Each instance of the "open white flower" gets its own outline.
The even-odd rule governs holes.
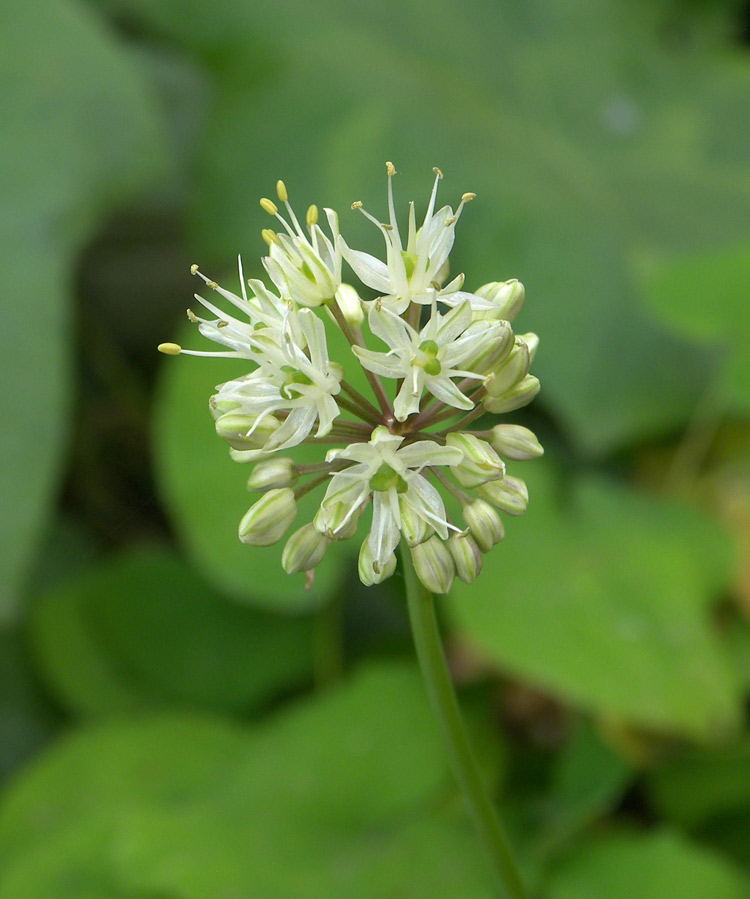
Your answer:
[[[330,530],[332,538],[348,524],[349,517],[340,518],[336,513],[341,504],[351,510],[351,516],[372,496],[373,511],[372,524],[368,540],[370,552],[375,566],[386,565],[400,541],[402,522],[401,506],[405,506],[413,516],[422,520],[443,539],[447,539],[449,530],[460,530],[448,522],[443,501],[438,491],[420,472],[426,466],[451,466],[461,463],[463,456],[460,450],[440,445],[432,440],[424,440],[401,446],[405,438],[391,433],[383,426],[374,429],[369,442],[352,444],[343,449],[329,451],[327,461],[350,460],[355,464],[333,475],[316,520],[316,526],[323,534]]]

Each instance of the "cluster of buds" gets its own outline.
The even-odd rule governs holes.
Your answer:
[[[508,423],[468,430],[481,415],[506,413],[528,404],[539,390],[539,381],[528,372],[539,342],[535,334],[515,335],[511,323],[524,302],[524,287],[516,280],[485,284],[472,293],[463,290],[464,275],[446,280],[457,220],[474,193],[464,194],[458,207],[435,208],[441,173],[438,169],[422,226],[417,228],[414,205],[410,204],[405,243],[397,226],[392,185],[395,168],[387,162],[389,220],[383,224],[357,203],[352,204],[379,228],[385,241],[385,261],[349,247],[340,234],[337,213],[324,209],[330,236],[320,227],[317,206],[309,207],[303,229],[288,200],[286,185],[279,180],[276,192],[288,215],[285,219],[275,201],[263,198],[260,207],[280,223],[281,230],[264,229],[262,235],[270,250],[262,262],[275,291],[256,279],[245,280],[240,262],[241,296],[224,289],[193,266],[191,271],[242,315],[229,315],[203,296],[195,296],[211,317],[187,313],[203,334],[226,349],[200,353],[169,342],[158,347],[164,353],[238,357],[248,361],[250,373],[220,385],[209,403],[218,434],[229,444],[233,460],[254,464],[247,487],[262,494],[239,523],[239,537],[246,544],[268,546],[282,539],[295,521],[299,497],[317,488],[326,488],[316,515],[287,539],[281,561],[287,572],[313,571],[332,542],[354,538],[364,517],[370,526],[359,551],[359,577],[368,586],[394,574],[397,548],[404,540],[421,582],[434,593],[447,593],[456,577],[471,583],[481,571],[483,555],[505,536],[500,513],[517,516],[526,510],[528,495],[524,481],[506,473],[506,462],[537,458],[544,451],[530,429]],[[302,465],[281,453],[310,442],[327,447],[319,462]],[[345,359],[329,359],[326,325],[341,329],[350,347]],[[352,285],[342,282],[342,260],[376,297],[365,300]],[[369,398],[346,378],[358,368],[369,385]],[[446,510],[444,497],[450,495],[461,514],[454,520]]]

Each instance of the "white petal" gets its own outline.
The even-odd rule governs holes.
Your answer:
[[[350,249],[341,238],[341,248],[343,256],[359,279],[366,285],[383,294],[391,294],[391,282],[388,267],[381,261],[367,253]]]

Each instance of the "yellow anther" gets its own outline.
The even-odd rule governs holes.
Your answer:
[[[389,231],[393,231],[393,226],[388,223],[381,223],[381,226],[384,230]]]
[[[278,208],[274,202],[267,198],[262,198],[260,201],[260,205],[262,209],[271,215],[276,215],[278,211]]]
[[[159,352],[169,355],[179,355],[181,352],[181,346],[175,343],[168,342],[166,343],[159,344],[157,348]]]
[[[467,192],[462,195],[462,201],[466,203],[476,198],[476,194],[472,192]]]
[[[192,264],[190,267],[190,271],[192,275],[198,274],[199,268],[198,264]]]
[[[264,229],[260,232],[263,239],[267,244],[270,247],[272,243],[277,242],[276,233],[271,229]]]
[[[443,177],[443,173],[441,169],[437,167],[433,167],[433,171],[441,180]]]
[[[395,167],[392,162],[388,161],[386,163],[386,167],[388,176],[392,176],[396,174],[396,170]]]
[[[219,287],[218,283],[214,281],[207,281],[206,284],[208,287],[215,290]]]
[[[457,217],[454,215],[446,219],[444,223],[446,227],[448,227],[452,225],[457,221]]]
[[[189,307],[186,311],[187,316],[188,320],[192,323],[198,323],[198,319]]]
[[[217,322],[217,328],[223,328],[228,326],[230,322],[223,320],[221,320]]]
[[[363,204],[362,201],[356,201],[351,205],[351,209],[354,210],[362,208]]]
[[[318,208],[315,204],[311,204],[308,209],[306,216],[306,222],[309,228],[310,227],[318,222]]]

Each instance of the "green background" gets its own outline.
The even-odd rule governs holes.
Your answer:
[[[450,778],[412,657],[400,574],[372,589],[356,583],[356,545],[336,544],[319,567],[312,591],[279,568],[280,549],[249,548],[236,541],[237,522],[250,504],[245,468],[231,463],[206,410],[213,387],[243,370],[226,360],[158,357],[154,346],[167,339],[197,345],[182,323],[195,287],[191,262],[234,290],[236,254],[242,251],[246,274],[258,278],[267,218],[256,203],[283,177],[296,208],[334,206],[350,245],[379,251],[376,230],[348,208],[355,199],[384,215],[386,158],[395,162],[397,203],[424,209],[436,164],[444,171],[440,200],[454,205],[466,190],[478,195],[461,217],[451,264],[473,287],[517,276],[528,296],[514,327],[542,337],[533,369],[543,386],[534,406],[506,417],[536,430],[547,454],[510,472],[528,479],[531,501],[472,586],[458,584],[439,607],[452,667],[486,778],[507,818],[514,846],[535,896],[551,899],[740,899],[750,894],[750,738],[747,719],[750,667],[750,9],[741,1],[396,0],[197,4],[190,0],[9,0],[0,37],[0,205],[2,422],[0,436],[0,899],[285,899],[289,897],[493,897],[491,878]]]

